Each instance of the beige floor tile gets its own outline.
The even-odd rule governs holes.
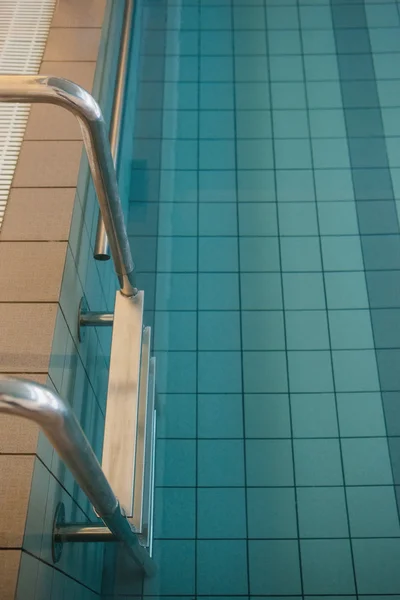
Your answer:
[[[103,22],[106,0],[78,0],[59,0],[55,12],[52,23],[52,27],[101,27]]]
[[[0,596],[1,600],[14,600],[17,584],[19,567],[21,556],[21,551],[17,550],[0,550]]]
[[[46,61],[96,61],[99,48],[101,33],[101,28],[51,28],[48,38],[43,60]]]
[[[0,455],[0,479],[7,484],[0,486],[0,547],[7,548],[18,548],[22,546],[32,478],[35,456]]]
[[[76,187],[79,168],[82,149],[82,143],[75,141],[25,141],[22,145],[13,182],[13,187]]]
[[[0,303],[0,373],[46,373],[48,369],[57,310],[58,304],[38,303]]]
[[[3,223],[0,233],[0,241],[68,241],[69,234],[75,197],[75,188],[13,188],[10,193]]]

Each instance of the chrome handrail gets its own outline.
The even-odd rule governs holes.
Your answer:
[[[0,375],[0,412],[25,418],[36,423],[42,430],[91,502],[96,512],[118,541],[122,542],[131,556],[147,575],[152,576],[156,572],[155,564],[145,549],[140,545],[137,535],[122,512],[118,501],[79,423],[71,409],[56,393],[45,386],[30,381],[7,377]]]
[[[123,28],[121,34],[118,68],[115,87],[115,91],[109,137],[110,143],[110,147],[115,167],[117,166],[120,139],[121,121],[123,109],[129,53],[130,42],[134,10],[134,0],[125,0],[125,7],[123,24]],[[109,260],[110,254],[108,239],[103,219],[100,213],[98,217],[96,237],[94,249],[94,258],[97,260]]]
[[[136,292],[134,277],[134,266],[131,254],[117,183],[116,175],[107,134],[107,130],[100,107],[91,95],[82,88],[72,82],[62,78],[52,76],[32,75],[0,75],[0,102],[35,103],[48,103],[57,105],[66,109],[76,116],[80,125],[101,213],[108,239],[116,273],[118,277],[122,294],[132,297]]]

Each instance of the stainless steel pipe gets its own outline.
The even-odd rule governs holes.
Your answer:
[[[80,326],[93,327],[99,327],[112,326],[114,319],[114,313],[90,312],[84,312],[80,314],[79,322]]]
[[[121,36],[118,67],[115,87],[115,91],[110,129],[109,138],[110,147],[115,167],[116,169],[118,160],[121,124],[126,83],[130,41],[133,21],[134,7],[134,0],[125,0],[125,6],[123,26]],[[98,218],[96,238],[94,250],[94,258],[98,260],[108,260],[110,256],[108,237],[102,216],[100,213]]]
[[[135,562],[150,576],[156,572],[155,564],[145,549],[140,545],[137,535],[122,512],[119,504],[81,427],[69,405],[50,389],[37,383],[0,375],[0,412],[25,418],[36,423],[40,427],[89,499],[98,515],[116,538],[123,543]]]
[[[115,170],[109,144],[106,127],[100,107],[91,95],[79,86],[65,79],[50,76],[0,75],[0,102],[33,103],[48,103],[60,106],[73,113],[78,119],[82,132],[84,143],[105,229],[107,234],[116,273],[118,277],[122,294],[128,296],[135,296],[134,268],[118,188]]]

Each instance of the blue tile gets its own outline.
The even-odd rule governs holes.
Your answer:
[[[229,31],[217,31],[205,30],[200,32],[200,52],[201,56],[205,56],[209,55],[213,56],[226,55],[228,56],[232,54],[232,33]],[[197,53],[198,49],[196,48],[193,54]]]
[[[196,313],[187,311],[183,312],[172,312],[156,311],[155,317],[154,350],[168,350],[172,351],[181,350],[196,350],[196,332],[197,324]]]
[[[306,111],[300,110],[274,110],[273,112],[274,134],[275,138],[305,138],[309,137],[307,117]]]
[[[193,236],[197,235],[197,206],[193,203],[169,203],[165,202],[160,204],[159,208],[158,227],[158,232],[160,236]]]
[[[397,511],[396,498],[393,486],[383,486],[375,487],[369,486],[367,487],[347,487],[347,494],[351,534],[355,537],[400,537],[399,517]]]
[[[198,49],[198,39],[199,33],[196,31],[167,30],[165,35],[163,31],[161,33],[163,40],[165,39],[165,53],[167,56],[172,55],[188,56],[192,55],[193,56],[197,55]],[[159,54],[164,54],[163,49]],[[153,31],[152,34],[157,33]]]
[[[198,438],[243,438],[243,417],[242,394],[223,394],[219,395],[211,394],[207,394],[198,396]]]
[[[326,315],[322,312],[310,311],[300,310],[302,311],[291,311],[286,314],[286,324],[287,346],[288,350],[310,350],[329,349],[329,339],[327,321]]]
[[[306,100],[304,83],[294,82],[273,82],[271,85],[272,105],[274,109],[306,109]]]
[[[199,240],[199,271],[208,272],[234,272],[238,271],[238,239],[235,237],[201,237]]]
[[[360,271],[364,270],[364,264],[360,240],[358,236],[325,236],[321,238],[323,263],[325,271]]]
[[[202,6],[200,12],[200,28],[207,30],[225,30],[223,29],[231,30],[232,26],[231,9],[227,7],[219,6]]]
[[[133,169],[139,168],[158,169],[160,166],[160,144],[159,140],[153,139],[138,139],[133,142],[132,163]]]
[[[310,29],[331,29],[332,25],[331,10],[329,6],[300,6],[300,16],[301,26],[303,30]]]
[[[296,485],[301,486],[338,486],[343,485],[343,479],[339,441],[336,439],[297,439],[293,441],[294,449],[294,456],[296,480]]]
[[[284,30],[295,29],[295,30],[299,28],[299,24],[297,7],[287,6],[267,6],[267,23],[268,29],[282,29]]]
[[[398,27],[400,24],[399,19],[399,15],[396,7],[394,3],[388,4],[367,4],[365,8],[367,19],[368,26],[372,28],[379,27]]]
[[[327,273],[325,276],[327,303],[329,309],[336,309],[369,308],[367,291],[364,273],[360,272],[342,273]]]
[[[318,273],[283,273],[283,288],[285,309],[325,309],[325,298],[322,274]]]
[[[158,439],[157,444],[156,481],[156,486],[179,487],[193,487],[196,483],[196,442],[191,440]]]
[[[303,30],[302,33],[303,48],[304,54],[336,54],[335,39],[333,34],[333,30]],[[337,36],[339,32],[335,31],[335,36]],[[354,31],[351,32],[354,36]]]
[[[279,232],[281,236],[297,236],[306,235],[304,236],[318,235],[318,227],[316,209],[315,204],[308,202],[304,203],[300,202],[286,202],[278,205],[279,225]]]
[[[245,171],[237,170],[238,182],[238,200],[241,202],[271,202],[275,201],[275,188],[273,171]]]
[[[349,540],[303,540],[301,543],[301,555],[304,586],[304,592],[310,594],[355,594],[355,586],[353,570],[351,549]]]
[[[196,171],[174,170],[163,170],[161,173],[161,179],[159,183],[160,189],[160,202],[197,202],[197,175]]]
[[[236,186],[235,171],[232,170],[228,171],[208,170],[210,171],[199,171],[199,202],[236,202]]]
[[[289,369],[289,374],[291,391],[295,393],[324,392],[329,392],[333,391],[333,385],[331,359],[329,351],[288,351]]]
[[[140,86],[139,85],[137,104],[138,109],[142,108],[145,109],[159,109],[163,108],[163,103],[165,99],[162,92],[163,90],[163,82],[142,82]]]
[[[315,171],[315,175],[317,199],[319,201],[329,201],[352,200],[354,199],[354,193],[350,170],[341,170],[333,169],[325,170],[319,169]]]
[[[269,86],[267,82],[258,82],[250,83],[240,82],[235,84],[236,100],[236,110],[245,110],[249,109],[254,110],[264,110],[269,108],[270,104],[270,99]]]
[[[209,595],[212,594],[228,595],[241,594],[247,594],[248,590],[247,563],[246,541],[200,540],[197,543],[197,593]]]
[[[320,110],[316,109],[309,112],[311,133],[313,138],[337,138],[335,137],[341,138],[346,137],[346,131],[345,127],[344,114],[343,110],[336,109]]]
[[[290,440],[253,440],[251,439],[246,441],[246,461],[247,485],[251,487],[280,486],[293,486],[293,474],[292,445]]]
[[[282,311],[242,311],[242,338],[243,350],[285,350],[285,339],[283,319],[283,315]]]
[[[299,520],[299,532],[301,538],[322,538],[349,537],[347,520],[346,501],[344,492],[344,488],[336,487],[317,487],[303,488],[299,487],[297,490],[297,496]]]
[[[236,56],[235,61],[235,80],[238,82],[258,82],[267,81],[268,73],[268,64],[266,56]]]
[[[271,137],[271,116],[270,111],[265,110],[253,111],[243,111],[239,110],[235,112],[236,122],[236,135],[238,139],[266,138]]]
[[[372,28],[369,32],[371,47],[373,53],[386,52],[400,52],[400,42],[399,37],[395,28],[391,29],[385,28]]]
[[[337,60],[336,56],[330,55],[322,56],[324,55],[312,55],[308,56],[305,56],[305,76],[308,81],[335,81],[339,80],[339,74]],[[341,75],[343,77],[342,72]]]
[[[329,139],[331,140],[314,139],[312,142],[314,161],[315,167],[323,169],[326,168],[346,168],[350,167],[347,143],[346,139]]]
[[[248,31],[234,30],[234,50],[236,55],[266,55],[266,39],[265,32],[254,30]]]
[[[273,30],[268,32],[268,42],[270,55],[301,54],[300,36],[298,31],[294,30],[283,31],[285,30],[275,31]]]
[[[198,106],[198,83],[174,82],[165,82],[164,87],[164,93],[158,90],[150,90],[149,93],[153,94],[160,93],[163,100],[163,105],[164,109],[180,110],[182,109],[195,110]],[[149,108],[148,104],[144,103],[144,108]],[[151,104],[155,104],[154,99]]]
[[[322,271],[319,239],[316,237],[287,237],[280,239],[282,266],[282,271],[292,271],[296,272],[305,271]]]
[[[320,231],[321,235],[358,235],[358,227],[357,214],[354,202],[322,202],[318,204],[318,210]]]
[[[144,583],[144,593],[147,595],[157,595],[160,593],[168,595],[192,595],[195,591],[195,542],[191,540],[156,540],[154,544],[153,557],[158,567],[157,575],[152,578],[145,578]]]
[[[265,16],[264,12],[263,7],[253,6],[235,6],[233,10],[234,22],[234,29],[252,30],[265,29]]]
[[[279,249],[278,238],[268,237],[261,238],[257,237],[239,237],[240,259],[240,264],[242,272],[273,271],[279,271],[280,267],[279,262]]]
[[[276,165],[278,169],[311,169],[311,158],[310,145],[308,140],[296,139],[276,139],[274,143]]]
[[[151,138],[160,139],[162,128],[162,110],[138,110],[136,116],[134,132],[135,138]]]
[[[247,351],[243,353],[243,365],[244,391],[247,393],[276,393],[287,392],[288,388],[286,362],[284,352],[280,351],[263,351],[253,352]]]
[[[195,274],[182,274],[178,273],[168,274],[159,273],[157,276],[157,291],[156,306],[157,310],[196,310],[197,306],[197,279]]]
[[[203,351],[198,353],[198,391],[201,393],[240,393],[242,390],[241,357],[240,352],[219,352]]]
[[[196,356],[195,352],[169,352],[159,351],[156,353],[157,359],[157,387],[159,393],[167,393],[171,394],[178,393],[192,393],[196,391]]]
[[[246,513],[245,488],[198,488],[197,495],[197,516],[198,538],[221,538],[225,539],[234,538],[246,538]],[[211,590],[214,594],[216,590]]]
[[[388,448],[387,438],[348,438],[341,441],[342,449],[345,479],[346,485],[393,485],[393,480],[392,471]]]
[[[333,81],[326,81],[328,82],[321,81],[315,82],[311,81],[307,81],[306,85],[307,87],[307,91],[308,105],[311,110],[316,109],[341,108],[343,107],[341,89],[339,82]]]
[[[197,82],[198,78],[198,65],[199,61],[197,56],[165,56],[164,77],[165,82]]]
[[[163,169],[176,169],[189,170],[197,168],[197,142],[190,140],[174,140],[164,139],[162,142],[162,154],[161,165]]]
[[[234,115],[233,111],[200,111],[200,138],[205,139],[229,139],[235,137],[234,126]]]
[[[157,234],[158,210],[157,203],[136,202],[130,204],[129,219],[127,226],[128,235],[133,236],[153,236]]]
[[[197,238],[193,237],[158,237],[157,258],[157,270],[159,273],[164,272],[197,272]]]
[[[158,202],[159,200],[160,176],[158,171],[149,171],[145,169],[133,169],[131,172],[131,187],[129,197],[129,202]]]
[[[197,111],[183,111],[179,110],[177,111],[167,110],[169,111],[164,111],[162,133],[163,138],[178,139],[195,139],[197,136]],[[160,132],[158,129],[158,137],[160,136]]]
[[[199,163],[200,169],[212,170],[235,169],[235,149],[233,141],[227,140],[200,140],[199,147]]]
[[[315,202],[315,197],[313,175],[313,171],[309,170],[276,170],[277,182],[277,194],[279,202],[291,202],[295,201],[310,202]]]
[[[192,488],[156,488],[155,493],[154,537],[157,538],[175,539],[184,538],[188,539],[195,538],[195,514],[196,490]]]
[[[233,101],[234,96],[232,83],[203,83],[200,84],[200,107],[202,110],[207,109],[233,110],[234,106]]]
[[[146,237],[134,236],[136,237],[130,238],[130,243],[134,247],[135,267],[137,272],[153,272],[156,270],[157,250],[157,238],[152,236]]]
[[[295,82],[298,81],[302,82],[304,78],[302,61],[301,56],[271,56],[269,61],[271,81]]]
[[[256,140],[245,140],[241,139],[237,141],[237,161],[239,169],[258,169],[263,170],[268,169],[272,169],[274,163],[272,142],[270,139]]]
[[[199,273],[199,310],[239,310],[239,283],[237,274],[213,273],[207,274]]]
[[[196,396],[193,394],[162,394],[158,393],[158,399],[159,411],[157,414],[157,436],[161,438],[196,438]]]
[[[237,440],[198,440],[198,486],[215,487],[219,487],[244,486],[244,454],[243,441]]]
[[[240,236],[276,236],[278,232],[277,229],[276,205],[272,203],[253,203],[247,202],[239,204],[239,232]]]
[[[400,540],[396,539],[373,539],[369,540],[353,540],[353,547],[355,568],[359,593],[370,594],[396,594],[400,585],[400,576],[398,568],[398,561],[400,558]]]
[[[233,203],[228,203],[201,203],[199,206],[199,236],[236,236],[238,232],[237,215],[237,206]]]
[[[199,12],[197,7],[187,6],[169,6],[167,9],[167,17],[166,28],[170,29],[193,30],[199,28]],[[164,30],[164,22],[160,28]]]
[[[335,398],[333,394],[292,394],[291,399],[291,407],[293,430],[293,436],[298,438],[327,437],[338,437],[338,431]]]
[[[347,310],[329,311],[329,320],[332,349],[358,349],[373,348],[374,344],[372,332],[370,310],[356,310]]]
[[[248,529],[248,534],[249,538],[293,538],[297,537],[297,529],[296,508],[294,488],[271,488],[267,489],[259,488],[248,488],[247,493]]]
[[[383,414],[382,401],[380,393],[367,393],[341,393],[337,394],[338,417],[341,436],[345,437],[382,436],[386,436],[386,428]]]
[[[238,311],[229,311],[225,312],[219,311],[214,312],[210,311],[200,311],[198,318],[198,323],[199,335],[198,346],[199,350],[205,350],[209,351],[220,350],[240,350],[241,346],[240,333],[240,315]]]
[[[282,308],[282,295],[280,278],[279,274],[271,273],[241,273],[241,301],[243,310],[273,310]]]
[[[349,392],[378,391],[380,387],[375,354],[374,350],[337,350],[332,353],[334,373],[337,392]]]
[[[249,543],[249,560],[250,592],[254,595],[261,595],[265,594],[274,595],[294,595],[301,594],[300,562],[298,548],[298,542],[293,540],[251,540]]]
[[[200,80],[204,82],[233,82],[233,61],[231,56],[202,56],[200,62]],[[196,78],[198,75],[196,72]]]
[[[371,80],[375,79],[374,63],[370,54],[363,55],[359,54],[347,55],[342,54],[338,57],[341,79],[350,81],[355,80]]]
[[[291,438],[291,428],[288,396],[285,394],[245,394],[244,400],[245,410],[245,432],[246,438]]]

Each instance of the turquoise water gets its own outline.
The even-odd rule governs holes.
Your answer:
[[[148,0],[137,8],[137,35],[141,35],[136,107],[129,229],[140,285],[145,291],[146,321],[154,327],[159,415],[157,458],[154,555],[160,569],[156,579],[124,586],[124,594],[178,597],[400,595],[400,535],[397,492],[400,481],[400,243],[398,213],[400,194],[400,12],[396,2],[257,0],[162,2]]]

